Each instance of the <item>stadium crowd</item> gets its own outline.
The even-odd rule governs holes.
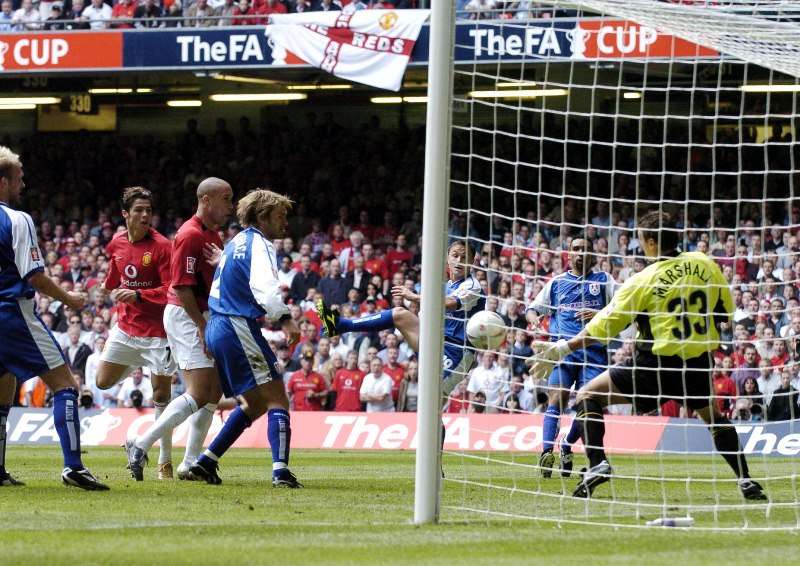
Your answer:
[[[276,352],[294,410],[415,411],[419,384],[415,355],[398,333],[388,331],[325,338],[313,304],[318,297],[338,306],[345,317],[366,315],[395,306],[417,307],[389,294],[390,286],[404,285],[419,291],[423,131],[401,126],[385,130],[376,116],[358,127],[340,125],[332,115],[309,114],[301,126],[284,117],[256,132],[244,117],[233,132],[221,118],[213,132],[202,132],[193,119],[176,139],[95,134],[48,134],[1,141],[19,152],[26,168],[25,206],[37,225],[48,272],[63,288],[88,292],[88,306],[79,313],[43,297],[38,303],[42,319],[54,332],[82,386],[84,407],[151,406],[153,393],[147,375],[137,369],[117,387],[103,392],[93,383],[101,348],[115,319],[115,305],[96,292],[109,267],[104,245],[123,227],[118,198],[124,186],[143,185],[156,195],[154,227],[170,238],[193,211],[194,191],[199,181],[210,174],[229,180],[239,196],[254,186],[269,186],[288,193],[297,203],[290,217],[290,237],[275,242],[283,290],[302,332],[301,345],[290,351],[280,330],[266,326],[262,331]],[[452,213],[449,228],[451,238],[468,238],[476,252],[472,270],[486,294],[486,308],[502,315],[509,329],[505,346],[498,352],[484,353],[447,400],[447,412],[542,412],[547,396],[547,384],[530,379],[524,360],[531,355],[531,340],[545,337],[547,328],[528,329],[525,310],[549,278],[569,269],[566,251],[573,236],[591,240],[597,270],[606,270],[620,283],[645,267],[635,234],[633,212],[629,206],[611,207],[606,199],[545,198],[540,223],[532,210],[513,219],[494,214],[486,223],[468,223],[467,215]],[[721,410],[740,420],[776,420],[794,418],[798,409],[800,346],[800,207],[787,201],[765,207],[763,216],[741,216],[733,227],[720,206],[709,208],[702,223],[685,224],[685,248],[714,256],[731,286],[736,307],[732,325],[723,325],[723,343],[717,352],[713,385]],[[17,401],[28,406],[46,406],[49,395],[40,380],[32,379],[21,390]],[[612,343],[612,363],[631,356],[630,340]],[[392,393],[383,403],[361,403],[364,391]],[[680,416],[684,409],[672,401],[661,405],[660,414]],[[232,222],[222,236],[226,241],[240,229]],[[182,392],[180,374],[175,374],[174,393]]]
[[[77,29],[115,29],[166,27],[205,27],[265,24],[269,15],[318,11],[342,11],[346,13],[370,9],[414,9],[422,6],[419,0],[251,0],[154,0],[65,0],[61,1],[41,0],[3,0],[0,4],[0,31],[68,30]],[[529,0],[456,0],[456,16],[463,19],[525,19],[575,15],[574,11],[554,10]]]

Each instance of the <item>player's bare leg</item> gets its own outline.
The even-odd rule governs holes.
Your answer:
[[[254,387],[240,396],[242,404],[231,413],[223,429],[191,468],[193,474],[204,479],[208,484],[220,484],[222,480],[217,473],[217,462],[235,441],[255,420],[268,413],[268,437],[272,451],[273,463],[272,484],[276,487],[301,488],[302,485],[291,472],[288,467],[291,433],[288,410],[289,402],[283,382],[278,379]]]
[[[7,431],[7,421],[14,398],[14,394],[16,390],[16,379],[12,374],[7,373],[0,376],[0,487],[9,486],[23,486],[24,483],[16,479],[9,474],[5,467],[5,462]]]
[[[394,328],[400,331],[408,345],[417,353],[419,342],[419,319],[415,314],[404,308],[397,307],[357,319],[346,319],[340,318],[338,310],[330,308],[320,299],[316,305],[318,314],[321,318],[326,335],[330,337],[340,334],[353,331],[360,332],[371,332]]]
[[[63,364],[39,376],[42,380],[53,392],[53,405],[54,423],[61,445],[65,466],[62,472],[62,480],[65,485],[79,487],[86,490],[109,490],[107,486],[98,481],[83,465],[80,454],[80,422],[78,412],[78,386],[66,365]]]
[[[129,366],[101,360],[98,366],[96,377],[96,384],[99,389],[105,390],[109,389],[119,383]]]
[[[168,375],[151,375],[151,381],[153,389],[154,417],[156,421],[163,412],[171,400],[172,376]],[[172,454],[172,430],[162,436],[160,440],[160,444],[158,464],[158,479],[164,480],[173,478]]]
[[[738,485],[743,496],[749,500],[766,500],[767,498],[761,486],[750,478],[749,470],[746,458],[741,448],[736,430],[730,421],[718,411],[716,405],[712,405],[694,411],[708,426],[716,448],[733,470],[738,479]]]

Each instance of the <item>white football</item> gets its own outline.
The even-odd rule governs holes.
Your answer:
[[[466,328],[466,333],[469,340],[475,348],[483,350],[492,350],[497,348],[502,344],[505,339],[507,330],[503,318],[495,312],[487,311],[480,311],[474,315],[468,320]]]

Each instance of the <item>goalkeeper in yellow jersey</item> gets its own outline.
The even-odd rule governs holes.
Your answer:
[[[580,389],[577,396],[577,417],[583,424],[583,440],[590,467],[572,494],[576,497],[589,498],[597,486],[609,480],[612,470],[603,449],[604,427],[603,407],[609,404],[635,404],[638,409],[655,409],[663,400],[675,399],[697,413],[708,425],[717,449],[737,475],[739,488],[747,500],[766,500],[762,487],[750,478],[747,463],[741,451],[737,433],[730,421],[719,413],[713,400],[712,376],[713,352],[719,345],[718,324],[728,321],[735,307],[728,284],[715,262],[701,252],[678,252],[679,233],[664,212],[650,212],[640,218],[637,227],[640,244],[647,257],[660,259],[623,283],[609,304],[596,315],[578,335],[568,340],[534,343],[531,373],[538,378],[548,374],[556,363],[574,351],[581,350],[596,342],[605,342],[615,337],[630,324],[635,322],[638,328],[635,353],[630,361],[610,368]]]

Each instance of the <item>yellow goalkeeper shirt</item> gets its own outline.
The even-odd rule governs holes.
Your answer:
[[[585,330],[590,337],[606,341],[615,337],[632,322],[636,322],[638,330],[636,348],[640,351],[649,351],[660,356],[678,356],[685,360],[690,359],[717,348],[719,344],[718,323],[728,321],[735,308],[729,286],[716,263],[703,253],[686,252],[658,261],[632,277],[620,287],[611,302],[588,323]]]

